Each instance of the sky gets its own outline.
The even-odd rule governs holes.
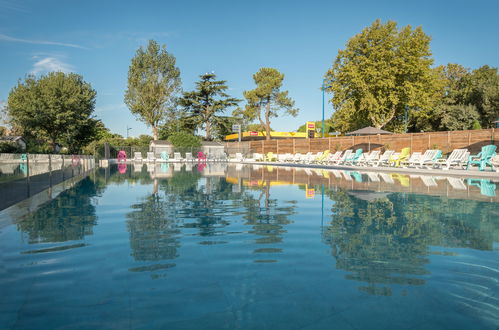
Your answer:
[[[321,83],[324,75],[348,40],[377,19],[397,21],[399,28],[407,25],[422,27],[424,32],[432,37],[431,47],[435,66],[455,62],[473,70],[483,65],[499,67],[499,0],[451,1],[436,0],[402,1],[312,1],[236,1],[188,1],[110,1],[0,0],[0,102],[5,104],[11,89],[28,74],[43,75],[50,71],[76,72],[97,91],[95,114],[113,132],[126,136],[128,126],[130,135],[151,134],[151,130],[128,110],[123,101],[130,61],[139,47],[145,46],[150,39],[166,45],[167,51],[175,56],[180,72],[184,91],[191,91],[201,74],[214,71],[218,79],[226,80],[231,96],[243,99],[242,93],[255,87],[252,77],[261,67],[273,67],[285,74],[283,89],[288,91],[300,113],[297,117],[282,116],[272,120],[272,128],[277,131],[294,131],[307,121],[322,120],[322,100]],[[325,117],[329,118],[334,110],[329,103],[325,105]]]

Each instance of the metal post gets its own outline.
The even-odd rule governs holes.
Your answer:
[[[239,125],[238,134],[238,142],[241,142],[241,125]]]
[[[52,187],[52,169],[51,156],[52,155],[48,154],[49,162],[49,186]]]
[[[30,176],[29,159],[29,153],[26,153],[26,157],[27,175],[27,197],[30,197]]]
[[[325,114],[325,85],[323,81],[322,88],[322,138],[326,137],[325,136],[325,118],[324,120]]]

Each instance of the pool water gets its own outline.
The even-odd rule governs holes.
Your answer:
[[[161,165],[164,171],[151,173],[146,166],[100,169],[39,208],[0,227],[0,329],[401,329],[498,329],[499,322],[499,202],[410,193],[373,191],[366,194],[343,187],[320,184],[291,184],[278,180],[252,178],[250,167],[184,166]],[[267,169],[267,178],[275,174],[277,170]]]

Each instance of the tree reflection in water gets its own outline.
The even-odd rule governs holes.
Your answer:
[[[283,239],[283,235],[286,233],[285,226],[291,223],[288,217],[294,213],[295,206],[291,204],[287,206],[280,206],[277,199],[272,199],[270,195],[270,181],[266,179],[259,188],[252,188],[260,190],[258,198],[254,198],[252,194],[244,194],[242,201],[242,205],[246,211],[243,217],[246,221],[245,224],[252,226],[253,229],[248,232],[258,236],[255,241],[258,244],[272,244],[281,243]],[[275,248],[263,248],[255,250],[255,253],[260,253],[279,252],[282,250]]]
[[[336,260],[336,267],[350,272],[345,278],[367,283],[367,285],[360,286],[359,290],[375,295],[392,295],[393,285],[421,285],[425,283],[423,275],[428,274],[425,265],[429,262],[430,246],[455,247],[464,247],[483,250],[493,250],[494,235],[498,233],[499,225],[495,220],[494,204],[468,200],[447,199],[421,195],[408,195],[397,193],[370,200],[365,200],[349,195],[344,189],[334,192],[328,192],[329,196],[335,203],[332,209],[332,221],[324,232],[324,241],[332,247],[332,254]]]
[[[36,243],[61,242],[80,240],[86,236],[93,234],[93,228],[96,224],[96,220],[95,207],[92,203],[92,198],[101,192],[102,188],[88,177],[86,177],[77,183],[74,188],[64,191],[58,196],[41,207],[36,211],[25,216],[17,223],[17,229],[27,234],[30,244]]]

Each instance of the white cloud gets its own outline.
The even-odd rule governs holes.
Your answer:
[[[46,57],[37,61],[33,66],[31,73],[35,75],[41,73],[53,72],[53,71],[66,73],[74,71],[74,68],[70,65],[55,57]]]
[[[51,41],[37,40],[24,39],[11,37],[3,34],[0,34],[0,40],[10,42],[28,43],[31,44],[50,45],[67,47],[85,49],[85,47],[75,44]]]

